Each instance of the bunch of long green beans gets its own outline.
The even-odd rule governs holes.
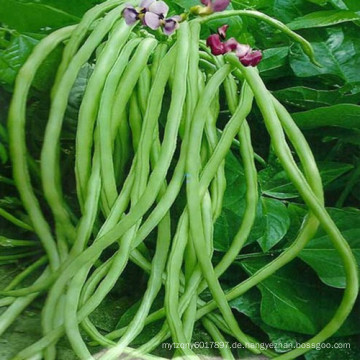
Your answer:
[[[55,31],[38,44],[18,75],[9,116],[9,132],[14,178],[24,206],[46,254],[2,292],[1,306],[9,306],[0,317],[0,333],[4,332],[22,312],[42,293],[47,293],[42,319],[43,338],[18,354],[15,359],[43,358],[47,360],[56,359],[56,343],[65,334],[79,359],[88,360],[94,358],[81,334],[80,326],[95,343],[107,350],[99,355],[102,360],[117,359],[122,353],[131,356],[149,354],[170,336],[175,343],[190,344],[195,322],[200,320],[215,342],[225,342],[223,334],[229,334],[254,352],[281,359],[293,359],[309,350],[306,346],[278,355],[256,346],[257,340],[245,333],[232,313],[229,302],[255,286],[296,257],[321,226],[327,232],[343,261],[346,272],[346,287],[343,299],[332,319],[317,335],[308,340],[309,344],[322,342],[337,331],[351,310],[358,293],[357,268],[351,249],[324,208],[322,183],[313,155],[304,137],[286,110],[266,89],[256,68],[244,67],[235,55],[213,56],[200,38],[201,25],[213,19],[225,19],[232,16],[248,16],[264,21],[285,33],[303,46],[305,52],[314,60],[311,45],[281,23],[259,12],[247,10],[227,11],[182,21],[174,36],[165,39],[125,23],[122,14],[125,5],[123,0],[109,0],[89,10],[79,24]],[[257,176],[249,126],[246,119],[253,106],[253,99],[257,103],[265,122],[275,153],[309,209],[296,240],[273,261],[233,288],[224,293],[218,277],[229,268],[247,240],[255,219],[258,199]],[[50,226],[32,186],[26,154],[26,101],[36,72],[53,50],[65,42],[63,57],[51,92],[51,106],[41,150],[41,176],[44,196],[52,212],[55,227]],[[214,224],[221,211],[226,182],[224,168],[226,156],[237,136],[246,180],[246,210],[240,227],[230,247],[215,268],[212,263]],[[107,334],[99,331],[88,316],[101,304],[121,276],[130,260],[149,274],[147,287],[135,316],[127,326]],[[77,123],[75,167],[77,194],[81,214],[79,220],[66,202],[62,187],[59,149],[62,128],[70,92],[83,65],[90,61],[96,52],[96,61],[82,100]],[[156,336],[136,350],[128,347],[149,323],[163,319],[163,326]],[[231,116],[220,136],[217,128],[220,92],[225,98]],[[19,284],[31,272],[47,262],[48,266],[31,287],[19,288]],[[182,187],[186,187],[186,205],[178,218],[172,217],[172,209]],[[155,251],[151,261],[145,254],[147,237],[154,230],[157,234]],[[165,291],[164,308],[151,313],[152,305],[162,287]],[[177,355],[196,357],[191,347],[181,346]],[[288,142],[292,144],[303,167],[302,173],[295,161]],[[213,299],[206,303],[199,296],[208,287]],[[233,359],[231,349],[220,347],[222,358]],[[162,125],[158,119],[166,114],[166,122]],[[164,103],[164,97],[171,99],[169,106]],[[110,256],[103,252],[111,246]]]

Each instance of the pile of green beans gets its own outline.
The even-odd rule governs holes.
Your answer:
[[[359,292],[356,263],[350,248],[325,209],[321,179],[312,153],[304,137],[286,110],[267,90],[256,69],[243,67],[234,54],[215,57],[206,48],[200,37],[201,25],[210,20],[239,16],[249,16],[266,22],[301,44],[313,61],[314,55],[308,43],[281,23],[256,11],[228,11],[182,22],[175,35],[165,40],[125,23],[122,15],[124,0],[109,0],[88,11],[79,24],[55,31],[38,44],[18,75],[9,115],[10,148],[15,182],[34,231],[41,242],[45,255],[22,273],[1,293],[0,306],[8,306],[0,317],[1,335],[39,295],[47,293],[42,315],[43,338],[19,353],[14,359],[42,358],[56,360],[56,343],[65,335],[77,357],[83,360],[93,359],[90,346],[98,343],[106,349],[95,357],[105,360],[117,359],[120,355],[148,357],[166,339],[185,344],[191,342],[195,323],[199,320],[215,342],[223,342],[228,334],[257,354],[262,353],[269,358],[294,359],[310,348],[305,346],[280,355],[256,346],[258,341],[245,332],[232,313],[229,302],[255,286],[296,257],[321,226],[328,234],[342,259],[346,273],[346,287],[343,299],[332,319],[309,343],[322,342],[335,333],[346,319]],[[258,200],[257,173],[250,129],[246,119],[255,102],[261,111],[274,151],[308,208],[308,213],[295,241],[274,260],[226,293],[218,279],[232,264],[244,245],[254,224]],[[26,103],[36,72],[53,50],[65,43],[63,55],[51,93],[51,106],[42,145],[40,164],[43,194],[52,214],[53,222],[45,215],[31,181],[26,142]],[[224,165],[234,139],[238,139],[246,183],[246,208],[241,225],[230,247],[215,268],[212,263],[214,223],[220,214],[226,185]],[[127,326],[106,334],[95,327],[89,317],[111,291],[130,261],[149,274],[147,287],[135,316]],[[67,204],[62,182],[60,147],[62,129],[70,92],[82,67],[92,60],[95,52],[96,61],[84,93],[78,117],[75,150],[75,175],[79,215]],[[153,321],[164,321],[160,332],[136,350],[128,346]],[[218,125],[220,94],[224,95],[231,117],[219,135]],[[173,216],[174,204],[182,188],[186,189],[186,204],[180,217]],[[18,287],[27,276],[47,264],[35,284],[25,288]],[[155,251],[150,261],[145,240],[152,231],[156,233]],[[151,313],[153,302],[162,288],[165,292],[164,307]],[[190,347],[184,346],[175,355],[197,358]],[[230,349],[223,347],[219,349],[224,359],[234,359]],[[199,296],[208,288],[213,299],[205,303]],[[288,142],[293,146],[302,165],[303,173],[296,163]],[[85,343],[80,327],[93,341]],[[170,98],[169,106],[164,103],[164,97]],[[166,123],[159,122],[166,114]]]

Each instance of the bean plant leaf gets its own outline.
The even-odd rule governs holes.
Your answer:
[[[262,296],[261,305],[261,318],[266,324],[278,329],[311,335],[315,334],[325,326],[331,318],[337,308],[342,296],[342,291],[326,287],[314,279],[310,270],[305,267],[298,261],[293,261],[259,284],[259,288]],[[360,315],[360,309],[356,308],[351,316],[345,323],[339,331],[337,335],[352,335],[360,332],[360,323],[353,320]],[[270,262],[265,258],[258,258],[241,261],[241,266],[251,275]]]
[[[355,0],[345,0],[346,6],[349,9],[355,11],[360,11],[360,5],[359,1]]]
[[[273,78],[277,78],[289,75],[290,69],[288,65],[288,61],[289,47],[279,47],[267,49],[263,51],[263,59],[260,63],[258,67],[262,77],[269,78],[269,77]]]
[[[264,221],[266,222],[265,230],[263,236],[257,240],[260,246],[264,252],[268,251],[280,241],[281,241],[286,234],[288,230],[290,223],[290,219],[288,214],[287,209],[283,202],[275,199],[267,198],[262,198],[263,212]]]
[[[257,323],[257,319],[260,319],[260,311],[261,295],[258,289],[254,288],[240,296],[230,301],[229,303],[232,308],[256,321]]]
[[[360,144],[360,130],[358,129],[348,129],[336,127],[332,127],[330,128],[326,128],[323,133],[324,137],[323,138],[323,142],[330,142],[336,139],[339,139],[343,143],[353,144],[359,146]]]
[[[288,199],[295,198],[299,196],[297,190],[291,182],[284,170],[276,170],[273,168],[269,167],[259,172],[259,180],[261,187],[262,194],[279,199]]]
[[[306,0],[306,1],[322,6],[326,5],[328,2],[328,0]]]
[[[291,22],[286,25],[293,30],[297,30],[307,28],[324,27],[350,21],[360,20],[360,15],[352,11],[346,10],[341,11],[337,10],[327,10],[325,11],[313,12],[302,17],[297,18]]]
[[[12,38],[7,48],[3,50],[0,50],[0,83],[4,84],[13,85],[17,74],[19,70],[32,51],[34,47],[39,41],[39,40],[27,35],[15,34]]]
[[[69,0],[65,1],[61,0],[19,0],[23,3],[32,4],[32,3],[39,4],[52,8],[61,10],[71,15],[81,17],[87,10],[100,3],[104,1],[100,0]]]
[[[310,63],[300,46],[296,45],[292,48],[292,52],[290,58],[290,65],[296,76],[301,78],[306,77],[310,77],[322,75],[331,75],[336,77],[337,81],[337,85],[349,84],[356,89],[360,82],[360,59],[357,55],[360,50],[360,41],[357,35],[351,30],[344,31],[340,28],[326,28],[327,38],[325,41],[316,41],[312,43],[317,58],[323,67],[316,66]]]
[[[352,104],[340,104],[336,105],[314,109],[303,112],[293,113],[292,115],[298,126],[302,129],[313,129],[326,126],[336,126],[351,129],[360,129],[360,106]]]
[[[343,89],[335,90],[321,90],[307,87],[303,86],[297,86],[295,87],[287,88],[274,91],[273,90],[273,94],[278,100],[287,105],[290,105],[301,109],[306,110],[322,107],[326,107],[337,104],[342,103],[357,104],[360,100],[360,94],[346,94]],[[318,120],[315,116],[313,120]]]
[[[98,328],[104,331],[111,332],[116,328],[117,321],[123,314],[125,309],[129,307],[131,303],[131,299],[127,296],[123,296],[119,298],[111,295],[106,297],[100,305],[90,316],[92,323]]]
[[[36,32],[48,30],[53,28],[57,28],[79,22],[79,17],[68,13],[66,11],[41,3],[34,1],[25,3],[17,0],[0,0],[0,22],[1,22],[18,31],[23,32]]]
[[[282,170],[278,167],[269,167],[259,172],[259,182],[260,180],[262,194],[279,199],[289,199],[299,197],[298,192],[284,170]],[[317,163],[324,187],[328,185],[338,178],[352,169],[353,165],[349,164],[332,162],[319,162]]]
[[[302,16],[313,11],[319,10],[319,5],[315,4],[301,0],[273,0],[273,15],[278,19],[285,23],[289,23],[294,19],[298,17]]]
[[[233,240],[241,225],[246,206],[246,201],[245,197],[246,193],[246,187],[244,173],[242,165],[231,152],[227,155],[226,160],[225,171],[227,183],[227,187],[224,195],[222,212],[216,222],[214,229],[214,246],[217,251],[227,251]],[[248,243],[254,242],[263,235],[265,228],[264,220],[262,217],[262,209],[261,200],[259,202],[256,221],[248,239]]]
[[[330,286],[338,288],[345,288],[346,284],[346,279],[343,261],[336,250],[328,236],[321,229],[317,234],[302,251],[299,256],[304,261],[313,268],[324,283]],[[352,210],[328,209],[329,212],[336,224],[349,244],[352,250],[358,264],[360,264],[360,211]]]

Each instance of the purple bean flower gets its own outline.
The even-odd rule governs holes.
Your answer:
[[[226,41],[221,41],[226,39],[226,32],[228,28],[228,25],[224,25],[218,29],[218,33],[210,35],[207,40],[207,46],[210,47],[211,51],[213,55],[222,55],[229,52],[234,52],[244,66],[256,66],[261,61],[262,57],[262,52],[258,50],[253,51],[249,45],[239,43],[235,38],[231,38]]]
[[[258,50],[252,51],[252,50],[245,55],[246,56],[240,57],[239,58],[240,62],[245,66],[250,66],[254,67],[258,65],[262,59],[262,52]]]
[[[229,26],[230,25],[226,24],[224,25],[219,28],[218,28],[217,32],[222,39],[224,40],[226,37],[226,33],[229,27]]]
[[[210,46],[211,52],[214,55],[222,55],[226,53],[225,47],[223,42],[222,42],[220,37],[219,34],[211,34],[207,39],[206,43],[209,48]]]
[[[200,5],[190,8],[190,12],[193,14],[202,16],[207,15],[209,15],[215,12],[220,12],[224,10],[229,6],[230,0],[200,0],[203,5],[205,5],[205,7]]]
[[[140,13],[134,7],[130,5],[128,5],[123,11],[123,16],[127,25],[133,25],[139,18]]]
[[[149,11],[149,8],[151,4],[155,2],[155,0],[143,0],[140,4],[140,8],[144,9],[145,11]]]
[[[179,23],[181,22],[182,18],[182,17],[178,15],[174,15],[176,16],[173,16],[164,20],[163,30],[164,34],[169,36],[170,35],[176,31],[179,27],[180,26]]]
[[[203,4],[214,12],[220,12],[226,9],[228,6],[230,2],[230,0],[201,0],[202,5]]]
[[[225,52],[229,52],[236,51],[240,45],[235,38],[230,38],[230,39],[224,42],[224,44]]]
[[[167,7],[168,6],[166,4],[161,1],[157,2],[156,0],[143,0],[138,8],[134,8],[132,5],[128,4],[125,8],[123,12],[123,15],[127,24],[130,25],[134,24],[137,20],[142,20],[143,24],[144,22],[144,18],[147,13],[150,12],[156,13],[160,5],[160,7],[164,5]],[[150,10],[151,5],[153,10]],[[167,14],[168,9],[169,8],[167,8],[166,12]],[[157,3],[161,3],[161,4],[155,4]]]

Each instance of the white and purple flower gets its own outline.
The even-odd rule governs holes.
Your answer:
[[[150,0],[146,0],[146,1],[151,2],[148,8],[148,11],[145,13],[143,21],[145,25],[154,30],[158,29],[163,23],[166,17],[169,10],[168,6],[165,2],[161,1]]]
[[[174,31],[178,29],[179,24],[182,20],[181,16],[177,15],[167,18],[166,17],[168,13],[169,9],[168,5],[164,1],[148,0],[143,0],[140,4],[140,8],[134,8],[133,6],[129,5],[124,9],[123,14],[126,23],[130,25],[134,24],[136,21],[141,20],[143,24],[149,27],[150,29],[155,30],[162,26],[165,35],[171,35]]]
[[[163,31],[166,35],[170,35],[178,29],[180,25],[178,24],[183,20],[182,17],[180,15],[177,15],[173,16],[164,20]]]

